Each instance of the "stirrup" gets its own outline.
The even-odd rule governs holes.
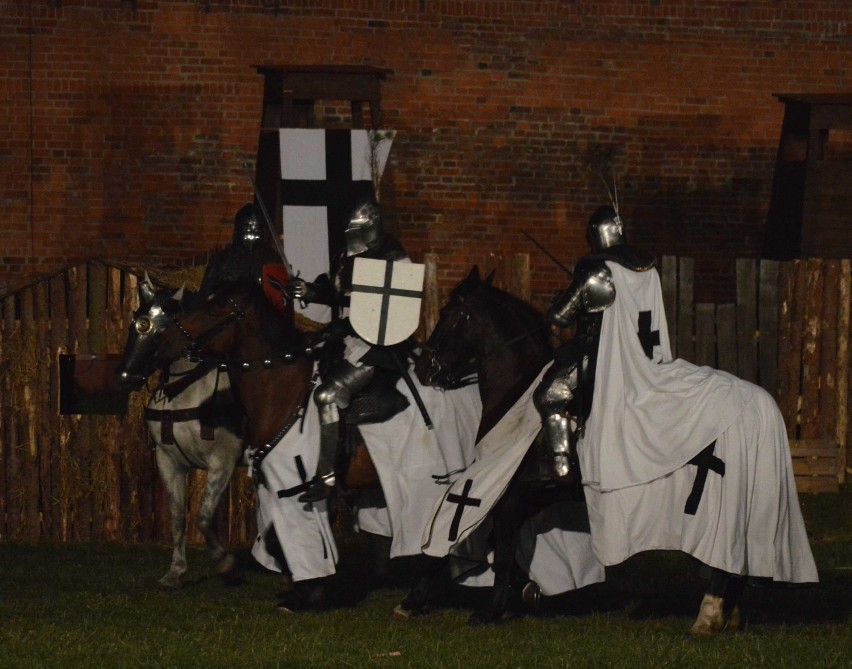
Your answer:
[[[297,499],[299,502],[308,503],[313,503],[322,501],[330,497],[335,487],[335,478],[334,474],[329,474],[322,476],[317,476],[310,485]]]

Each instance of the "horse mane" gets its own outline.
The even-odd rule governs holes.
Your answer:
[[[492,285],[488,280],[479,282],[476,290],[477,298],[482,300],[484,306],[501,338],[507,341],[519,336],[530,333],[541,333],[540,339],[549,347],[548,338],[547,322],[544,314],[526,301],[504,290]]]

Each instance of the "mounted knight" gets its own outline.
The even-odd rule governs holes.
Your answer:
[[[404,409],[409,401],[394,388],[401,374],[407,374],[405,361],[409,348],[407,340],[389,345],[358,333],[350,321],[350,305],[353,294],[353,277],[357,259],[373,259],[389,264],[410,264],[410,258],[396,238],[385,232],[381,210],[375,199],[367,198],[355,204],[345,230],[345,247],[333,258],[329,274],[322,274],[311,283],[298,278],[290,279],[284,287],[285,296],[306,305],[314,303],[332,307],[332,322],[326,334],[325,346],[329,360],[321,371],[322,381],[314,393],[314,400],[319,408],[320,428],[320,449],[318,466],[312,484],[299,500],[311,502],[327,498],[335,487],[334,465],[341,436],[341,413],[349,410],[355,396],[375,382],[382,387],[373,399],[370,415],[361,417],[355,422],[379,422]]]

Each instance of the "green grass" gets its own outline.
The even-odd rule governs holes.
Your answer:
[[[275,609],[281,578],[256,566],[246,549],[237,552],[243,582],[230,587],[211,574],[204,550],[190,550],[190,580],[182,592],[159,592],[155,582],[168,566],[169,549],[162,546],[0,544],[0,668],[105,667],[439,667],[473,669],[480,667],[807,667],[852,667],[852,512],[852,494],[801,497],[822,581],[817,587],[748,587],[744,598],[748,624],[744,632],[697,640],[687,634],[704,586],[694,562],[684,555],[667,553],[642,554],[608,571],[608,582],[545,601],[539,616],[518,616],[492,628],[468,628],[469,609],[481,598],[470,591],[446,590],[432,614],[406,623],[391,619],[391,609],[401,600],[412,577],[409,563],[395,564],[391,588],[366,588],[369,558],[363,537],[341,535],[341,562],[336,584],[341,603],[337,609],[320,613],[284,614]]]

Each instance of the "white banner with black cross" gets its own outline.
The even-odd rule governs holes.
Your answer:
[[[281,167],[281,197],[283,224],[284,248],[295,272],[307,281],[312,281],[318,276],[329,271],[331,258],[345,247],[344,231],[352,209],[359,200],[370,195],[374,196],[389,156],[394,132],[387,130],[310,129],[282,128],[279,132]],[[322,305],[308,305],[302,312],[311,319],[321,322],[330,321],[330,309]]]
[[[349,317],[351,326],[360,337],[372,344],[387,346],[402,342],[412,335],[419,325],[425,270],[425,265],[402,261],[393,261],[363,258],[356,258],[354,262]]]

